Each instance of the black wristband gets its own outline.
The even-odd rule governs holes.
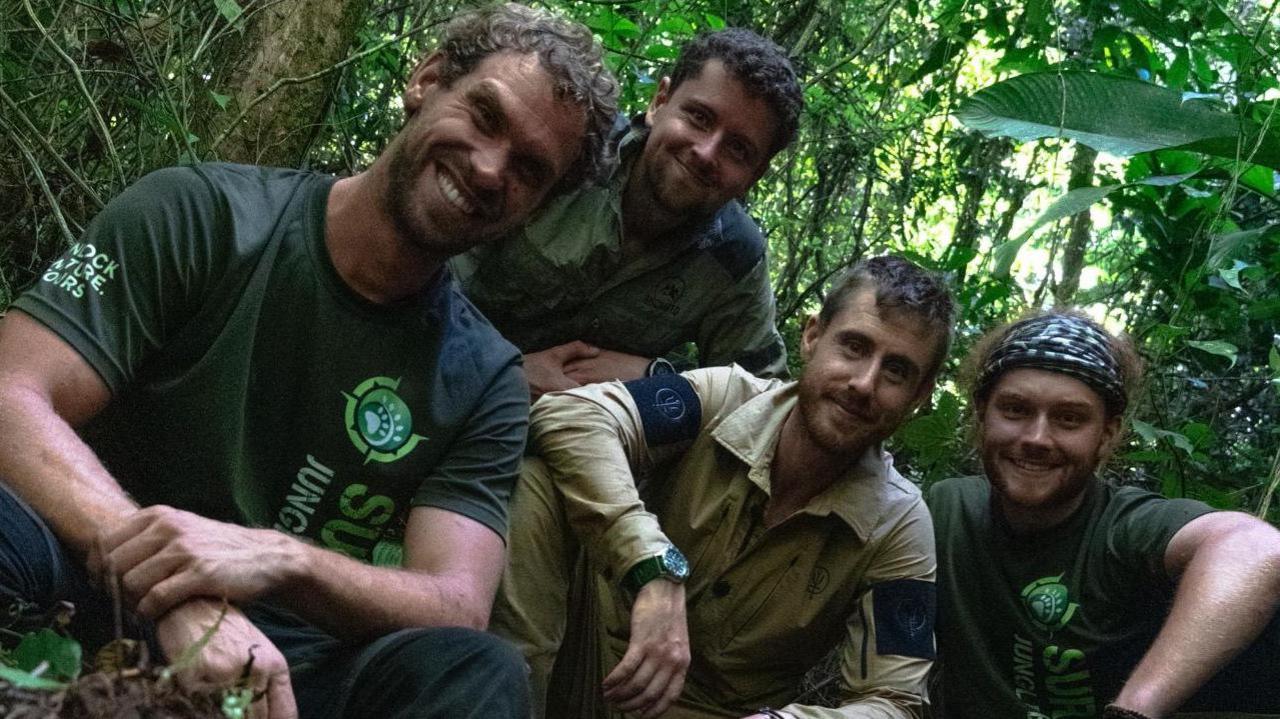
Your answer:
[[[756,710],[756,714],[762,714],[772,719],[786,719],[782,714],[767,706],[765,706]]]
[[[1137,711],[1121,707],[1115,704],[1109,704],[1104,707],[1102,714],[1102,719],[1152,719]]]

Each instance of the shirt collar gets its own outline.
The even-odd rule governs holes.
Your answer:
[[[788,414],[797,407],[798,383],[793,382],[754,397],[732,412],[712,433],[713,439],[749,467],[747,479],[766,494],[770,494],[771,466],[782,427]],[[877,444],[867,449],[855,464],[838,480],[808,503],[802,511],[817,516],[835,515],[847,524],[861,540],[868,541],[882,513],[880,509],[888,499],[890,483],[904,482],[893,468],[892,457]]]

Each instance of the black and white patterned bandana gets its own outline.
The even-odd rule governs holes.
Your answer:
[[[1123,412],[1127,403],[1118,363],[1109,343],[1109,336],[1093,322],[1073,315],[1052,314],[1024,320],[1013,325],[1000,343],[992,352],[982,370],[975,395],[984,398],[997,379],[1007,371],[1016,368],[1032,368],[1062,373],[1084,382],[1101,396],[1110,414],[1115,415]]]

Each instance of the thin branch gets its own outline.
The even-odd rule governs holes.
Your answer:
[[[38,17],[31,5],[29,0],[22,0],[24,7],[33,23],[44,37],[54,52],[67,63],[75,80],[77,85],[88,104],[89,109],[99,130],[110,161],[121,185],[127,184],[126,177],[113,143],[110,131],[98,110],[93,97],[85,84],[76,61],[65,53],[40,22]]]
[[[890,0],[884,11],[874,26],[869,30],[862,43],[853,50],[851,54],[816,75],[811,82],[820,82],[832,73],[853,61],[866,50],[887,23],[890,16],[901,0]]]
[[[76,242],[76,237],[71,231],[62,212],[56,197],[49,186],[38,162],[22,139],[16,128],[12,127],[4,117],[0,115],[0,123],[8,128],[9,132],[20,152],[29,165],[32,172],[43,193],[48,201],[56,222],[69,244]]]
[[[75,184],[81,188],[96,205],[99,210],[106,205],[101,198],[94,190],[62,157],[45,136],[34,125],[26,114],[18,105],[4,90],[0,87],[0,100],[7,106],[7,112],[20,119],[26,129],[36,140],[45,151],[49,157],[53,159]]]

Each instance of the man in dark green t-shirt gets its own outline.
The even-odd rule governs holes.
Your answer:
[[[515,652],[482,632],[503,566],[506,505],[522,451],[529,406],[518,355],[460,294],[443,264],[457,252],[506,234],[545,200],[595,172],[614,112],[615,84],[588,29],[541,11],[505,4],[461,15],[444,31],[440,48],[417,64],[405,91],[406,124],[368,171],[340,180],[305,172],[207,164],[154,172],[116,198],[0,323],[0,594],[16,604],[74,600],[78,616],[110,629],[109,595],[97,587],[117,586],[143,632],[170,659],[221,622],[183,678],[224,687],[245,673],[257,716],[522,716],[527,710],[524,670]]]
[[[992,331],[976,345],[967,363],[985,476],[947,480],[932,487],[927,498],[934,519],[938,549],[940,716],[968,719],[1037,719],[1102,716],[1108,719],[1159,719],[1179,710],[1280,712],[1280,624],[1273,618],[1280,589],[1280,532],[1263,521],[1237,512],[1216,512],[1198,501],[1166,498],[1131,487],[1114,487],[1097,478],[1096,469],[1117,442],[1130,391],[1139,382],[1140,363],[1130,343],[1078,314],[1056,312],[1038,315]]]

